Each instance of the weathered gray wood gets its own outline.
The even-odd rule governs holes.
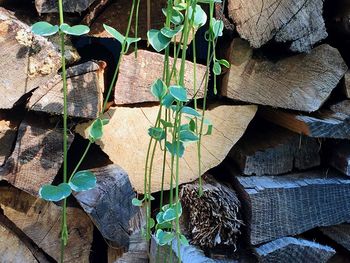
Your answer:
[[[305,114],[285,111],[273,109],[263,109],[260,113],[265,119],[276,124],[286,128],[297,133],[303,134],[311,137],[320,138],[346,139],[350,139],[350,115],[347,114],[347,109],[339,105],[339,107],[334,106],[329,110],[323,110],[319,112],[312,114]]]
[[[256,250],[260,256],[261,263],[299,263],[310,262],[325,263],[335,254],[335,250],[330,247],[306,240],[289,237],[284,237],[265,244],[257,248]]]
[[[293,170],[294,168],[302,170],[320,165],[320,157],[319,153],[320,147],[318,142],[316,139],[301,135],[280,127],[263,123],[259,127],[248,130],[247,132],[233,148],[229,155],[235,162],[238,166],[243,174],[248,175],[276,175],[286,173]]]
[[[350,71],[347,71],[344,77],[344,88],[345,94],[347,98],[350,98]]]
[[[79,13],[84,11],[96,0],[63,0],[63,8],[65,12],[71,12],[71,13],[75,12]],[[35,0],[35,5],[37,10],[39,14],[46,13],[51,13],[58,12],[58,2],[55,0]]]
[[[185,228],[191,237],[191,244],[206,248],[212,248],[221,245],[231,246],[233,249],[236,248],[237,241],[241,233],[240,229],[243,224],[240,213],[239,212],[241,204],[234,190],[214,179],[212,176],[206,175],[203,179],[203,195],[198,197],[200,187],[198,181],[182,186],[180,196],[182,205],[187,217],[184,223]]]
[[[131,200],[135,197],[135,193],[132,188],[128,176],[125,171],[118,166],[114,165],[109,165],[104,167],[92,170],[97,177],[97,187],[88,191],[81,192],[74,194],[77,200],[85,211],[91,218],[105,239],[112,241],[115,247],[129,247],[130,231],[130,224],[132,219],[136,220],[140,215],[140,209],[132,205]]]
[[[301,52],[310,51],[314,44],[327,37],[327,33],[324,21],[322,16],[323,8],[323,0],[283,0],[279,1],[269,0],[264,1],[258,0],[247,1],[243,0],[228,0],[228,11],[229,15],[235,22],[237,30],[241,37],[248,40],[253,47],[258,48],[274,38],[278,42],[289,42],[291,50]]]
[[[68,116],[94,119],[98,116],[102,109],[104,84],[103,70],[105,65],[101,61],[101,66],[91,61],[73,67],[68,69],[67,73],[68,77],[67,82],[68,97],[67,104]],[[63,114],[63,97],[62,88],[63,84],[61,75],[55,75],[49,82],[35,90],[27,106],[30,110],[44,112],[52,114]]]
[[[18,133],[16,143],[13,151],[11,155],[0,169],[0,180],[6,180],[14,186],[33,195],[37,196],[39,190],[42,185],[52,183],[60,168],[63,160],[63,134],[62,129],[58,128],[56,122],[50,123],[49,119],[42,117],[38,118],[38,116],[27,114],[25,118],[20,125],[18,129]],[[74,136],[69,134],[68,146],[70,146]],[[60,118],[57,122],[61,122]]]
[[[0,60],[0,92],[2,95],[0,101],[0,109],[10,109],[24,94],[28,93],[40,85],[45,83],[55,75],[60,67],[60,57],[58,52],[51,43],[42,37],[34,35],[30,32],[29,26],[21,22],[10,12],[5,9],[0,7]]]
[[[338,225],[320,228],[321,232],[333,240],[338,244],[340,245],[349,251],[350,251],[350,224],[342,224]]]
[[[232,64],[229,73],[225,75],[224,83],[222,89],[222,95],[237,100],[264,105],[283,108],[310,112],[318,110],[322,104],[326,101],[332,91],[337,85],[348,69],[338,50],[326,44],[318,46],[308,54],[302,54],[280,59],[276,63],[262,58],[255,58],[247,42],[240,39],[234,39],[232,43],[230,59]]]
[[[332,171],[315,170],[307,172],[282,176],[244,177],[238,177],[238,180],[245,189],[249,196],[252,211],[251,226],[251,242],[254,245],[273,240],[280,237],[298,234],[319,226],[328,226],[346,222],[350,222],[350,204],[348,201],[350,197],[350,180],[346,179],[336,172]]]
[[[327,151],[327,152],[329,160],[329,164],[344,174],[348,176],[350,176],[350,142],[348,141],[338,141],[336,142],[331,142],[329,146],[328,144]]]

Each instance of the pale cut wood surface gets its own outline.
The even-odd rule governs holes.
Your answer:
[[[154,81],[162,78],[164,62],[164,55],[144,50],[138,50],[137,57],[136,59],[134,53],[124,56],[121,63],[119,76],[115,88],[115,102],[117,105],[124,104],[128,104],[146,102],[153,102],[158,100],[150,93],[150,88]],[[196,73],[197,77],[196,86],[196,93],[194,93],[194,82],[193,78],[194,74],[194,63],[187,61],[185,65],[185,78],[184,83],[188,93],[188,98],[191,99],[196,94],[196,98],[202,98],[204,93],[204,88],[202,84],[202,81],[206,73],[206,66],[199,64],[196,65]],[[169,63],[171,67],[174,63],[174,61],[171,57]],[[179,71],[180,68],[180,62],[179,60],[176,67]],[[174,80],[172,84],[176,83]]]
[[[347,71],[347,67],[338,50],[326,44],[319,46],[312,50],[310,54],[301,54],[281,59],[275,62],[264,59],[252,57],[252,52],[247,43],[240,39],[235,39],[232,43],[231,49],[232,49],[230,60],[232,64],[229,73],[225,78],[222,95],[236,100],[282,108],[311,112],[318,110],[327,99],[333,90]]]
[[[290,50],[301,52],[306,52],[310,51],[313,45],[328,36],[322,14],[323,10],[323,0],[281,0],[277,1],[271,0],[252,0],[248,1],[244,0],[228,0],[228,12],[231,19],[235,22],[237,30],[241,37],[248,40],[254,48],[258,48],[265,44],[273,38],[278,42],[290,42]]]
[[[96,0],[63,0],[63,8],[65,12],[70,12],[70,13],[74,12],[79,13],[84,11]],[[58,2],[55,0],[35,0],[35,6],[39,14],[45,13],[49,13],[58,12]]]
[[[5,112],[0,110],[0,162],[0,166],[2,166],[7,158],[11,155],[12,149],[14,144],[16,140],[17,132],[20,121],[9,116],[10,114],[9,112]]]
[[[73,67],[68,70],[67,88],[68,92],[68,110],[68,115],[72,117],[77,117],[93,119],[97,117],[99,113],[102,109],[104,84],[103,69],[104,65],[100,66],[96,63],[91,61]],[[28,103],[27,107],[34,111],[46,112],[52,114],[63,114],[63,95],[62,90],[63,84],[61,75],[55,75],[49,82],[44,85],[39,86],[34,92]]]
[[[20,125],[18,131],[15,147],[11,155],[0,169],[0,180],[5,180],[20,189],[36,196],[41,186],[45,184],[50,184],[56,176],[61,166],[63,159],[63,139],[62,130],[56,127],[56,123],[50,123],[48,119],[44,118],[41,119],[36,116],[31,115],[27,115]],[[73,135],[69,135],[69,146],[73,139]]]
[[[113,162],[121,166],[128,174],[133,187],[138,193],[143,193],[144,185],[144,169],[147,147],[150,138],[147,133],[148,128],[152,126],[158,113],[158,107],[146,107],[138,108],[116,107],[111,109],[103,116],[110,119],[110,123],[105,126],[103,139],[97,142]],[[206,112],[206,116],[210,119],[213,124],[213,134],[209,136],[204,136],[202,142],[202,171],[203,173],[221,163],[233,146],[243,134],[256,112],[257,106],[234,106],[222,105]],[[198,178],[198,171],[197,148],[196,144],[190,144],[187,148],[183,157],[180,161],[180,184],[192,181]],[[161,165],[163,153],[157,148],[154,160],[155,165],[153,170],[152,185],[152,193],[161,190],[161,179],[162,169]],[[89,123],[77,126],[76,131],[87,138]],[[165,177],[165,189],[169,189],[170,185],[169,177]],[[167,160],[166,170],[165,174],[169,174],[170,161]]]
[[[60,67],[60,58],[59,54],[52,44],[44,38],[30,33],[30,27],[16,19],[13,14],[5,9],[0,7],[0,77],[0,92],[2,95],[0,101],[0,109],[5,109],[12,108],[15,103],[24,95],[40,85],[45,83],[55,74]]]
[[[13,222],[30,238],[49,255],[58,261],[60,256],[60,234],[61,222],[60,220],[62,208],[51,202],[47,202],[39,198],[34,197],[30,195],[12,187],[0,187],[0,206],[6,216]],[[73,208],[69,207],[67,211],[68,216],[67,220],[69,235],[69,240],[66,249],[66,253],[64,262],[89,262],[89,257],[93,234],[93,225],[87,215],[81,210],[77,208]]]
[[[0,224],[0,263],[39,263],[31,252],[28,248],[11,230]]]

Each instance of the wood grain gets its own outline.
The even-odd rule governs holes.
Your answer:
[[[72,12],[79,13],[84,11],[96,0],[73,0],[75,1],[69,0],[63,0],[63,10],[66,12],[74,13]],[[58,5],[56,0],[35,0],[35,6],[39,14],[46,13],[51,13],[58,12]]]
[[[18,127],[20,123],[20,121],[16,118],[11,117],[11,112],[6,112],[2,110],[0,110],[0,146],[1,144],[0,151],[0,167],[4,164],[6,159],[11,155],[13,148],[13,146],[16,140]]]
[[[350,251],[350,224],[340,224],[338,225],[337,225],[325,227],[320,228],[320,231],[325,235],[347,250]]]

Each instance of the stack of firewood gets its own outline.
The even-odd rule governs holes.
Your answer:
[[[216,4],[216,16],[225,22],[224,36],[217,44],[217,55],[230,61],[231,67],[218,79],[220,95],[211,97],[207,114],[214,126],[213,135],[204,138],[202,150],[203,196],[198,198],[197,146],[189,146],[181,162],[181,198],[184,210],[181,221],[182,232],[190,239],[190,246],[181,246],[181,262],[350,262],[350,212],[350,83],[350,3],[346,0],[288,0],[284,1],[260,0],[227,0]],[[62,126],[63,101],[60,56],[56,37],[44,38],[30,33],[30,24],[40,20],[58,23],[56,0],[15,1],[0,0],[0,157],[0,262],[57,262],[60,257],[60,227],[61,204],[46,202],[38,197],[38,190],[43,184],[59,183],[62,179],[61,167],[63,159]],[[157,103],[148,89],[154,81],[162,76],[163,56],[147,46],[148,23],[153,28],[161,28],[164,22],[161,8],[166,6],[166,0],[151,0],[151,8],[142,0],[140,8],[139,34],[142,39],[136,56],[133,51],[123,57],[113,97],[103,117],[109,119],[103,138],[94,145],[82,165],[81,169],[90,169],[97,175],[97,188],[78,193],[68,200],[68,223],[70,236],[64,262],[161,262],[179,257],[176,242],[157,249],[154,240],[148,242],[141,237],[145,221],[143,208],[133,207],[130,200],[138,194],[143,195],[143,177],[148,138],[147,130],[155,119],[158,111]],[[131,0],[66,0],[64,5],[69,24],[82,23],[89,25],[91,30],[88,36],[66,39],[68,68],[69,168],[74,168],[87,142],[87,128],[102,108],[104,93],[108,88],[120,48],[103,29],[103,23],[116,28],[122,33],[126,28]],[[161,167],[154,166],[151,190],[156,198],[153,213],[157,212],[158,193],[161,188]],[[205,61],[206,45],[203,32],[197,32],[197,62]],[[194,65],[189,54],[186,66],[185,85],[194,87],[193,73]],[[196,67],[197,80],[203,79],[207,68],[199,63]],[[197,97],[202,98],[205,92],[199,80]],[[155,163],[161,163],[160,150],[155,156]],[[170,189],[169,177],[165,183],[165,191]],[[189,99],[194,95],[189,88]]]

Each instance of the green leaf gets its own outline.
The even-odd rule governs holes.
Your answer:
[[[162,128],[158,127],[152,127],[148,129],[148,133],[150,137],[151,136],[154,139],[158,141],[160,141],[164,139],[165,137],[165,132]]]
[[[177,100],[181,102],[186,102],[188,101],[187,96],[187,92],[185,88],[181,86],[170,86],[169,89],[170,94]]]
[[[109,124],[110,120],[108,119],[103,119],[101,120],[104,127],[106,125]]]
[[[171,38],[178,34],[178,33],[182,31],[183,27],[183,25],[181,25],[179,26],[174,29],[172,29],[165,27],[161,29],[161,33],[166,37]]]
[[[189,242],[185,236],[181,234],[180,237],[180,243],[185,246],[189,246]]]
[[[153,218],[149,218],[148,224],[149,222],[149,227],[150,229],[154,227],[155,226],[155,222]]]
[[[212,2],[215,3],[222,3],[222,1],[220,0],[197,0],[198,3],[203,3],[208,4]]]
[[[184,124],[180,126],[180,131],[187,130],[187,131],[190,130],[189,124]]]
[[[103,123],[101,119],[96,119],[92,124],[90,127],[89,134],[89,139],[93,142],[102,138],[103,134]]]
[[[182,107],[181,112],[185,114],[191,115],[197,117],[201,117],[201,114],[199,112],[192,108],[187,106],[183,106],[185,107]]]
[[[164,212],[163,217],[164,222],[169,222],[174,220],[175,218],[176,220],[176,213],[175,209],[171,208],[169,208]]]
[[[197,28],[201,27],[205,25],[207,20],[207,16],[205,12],[201,7],[200,5],[196,5],[195,9],[194,18],[193,26],[196,28]],[[192,6],[190,6],[189,11],[189,18],[191,19],[193,15],[193,13],[192,15],[193,10]]]
[[[174,233],[161,230],[162,229],[158,229],[156,233],[156,240],[159,245],[162,246],[169,244],[174,238]]]
[[[167,108],[170,108],[175,100],[175,98],[170,94],[168,94],[164,96],[161,102],[161,104]]]
[[[212,18],[212,30],[214,37],[215,38],[216,38],[223,35],[224,24],[223,21],[219,20],[217,20],[214,18]]]
[[[158,212],[158,214],[156,216],[157,223],[159,223],[160,224],[164,222],[163,216],[164,214],[164,212]]]
[[[213,125],[210,120],[205,118],[204,121],[203,119],[205,125],[207,125],[208,129],[207,127],[207,132],[203,135],[210,135],[212,134],[213,126]]]
[[[152,29],[147,32],[148,40],[149,42],[156,51],[159,52],[166,48],[169,44],[171,42],[171,38],[169,38],[163,35],[159,30]]]
[[[156,97],[159,100],[161,100],[165,95],[167,91],[167,89],[166,85],[161,79],[157,79],[152,85],[151,88],[151,92],[155,98]]]
[[[231,67],[230,66],[230,63],[226,60],[225,59],[221,59],[217,61],[219,63],[227,68]]]
[[[222,71],[221,66],[219,62],[214,62],[213,69],[213,73],[216,75],[220,75],[221,73],[221,69]]]
[[[61,184],[57,186],[51,185],[45,185],[40,188],[39,192],[39,196],[43,199],[48,201],[52,201],[56,202],[64,199],[68,197],[71,193],[71,187],[66,183],[61,183]]]
[[[126,42],[127,44],[125,52],[127,52],[131,44],[135,43],[141,40],[141,38],[132,38],[130,37],[126,39]]]
[[[182,130],[184,131],[180,131],[179,136],[179,140],[183,142],[194,142],[199,140],[198,136],[193,132],[188,130]]]
[[[194,119],[191,119],[189,123],[189,129],[193,132],[195,132],[197,127],[196,128],[196,123]]]
[[[173,23],[175,25],[181,25],[184,20],[184,15],[179,11],[175,9],[172,9],[171,14],[170,13],[171,17],[170,19],[172,24]],[[165,16],[167,16],[167,9],[165,8],[163,8],[162,11]]]
[[[122,44],[124,42],[125,38],[124,36],[115,29],[107,25],[103,24],[104,29],[114,38]]]
[[[89,27],[85,25],[81,25],[69,26],[70,25],[63,23],[60,27],[61,31],[69,35],[76,36],[80,36],[89,33],[90,29]]]
[[[173,127],[173,124],[170,122],[168,122],[162,119],[160,119],[160,121],[164,128],[169,128]]]
[[[184,147],[183,143],[181,142],[179,142],[179,146],[178,147],[177,142],[173,142],[175,143],[173,144],[169,142],[166,142],[166,149],[174,156],[179,156],[181,158],[183,156],[185,148]]]
[[[143,203],[143,200],[140,200],[136,198],[133,198],[132,201],[132,205],[134,206],[141,207]]]
[[[95,187],[96,186],[96,182],[97,180],[95,175],[91,171],[85,170],[84,171],[80,171],[73,175],[73,177],[71,178],[69,183],[68,183],[72,190],[79,192],[89,190]]]
[[[34,34],[42,36],[50,36],[55,34],[58,32],[59,28],[57,25],[53,25],[47,22],[43,21],[39,22],[38,22],[32,25],[31,30]]]

